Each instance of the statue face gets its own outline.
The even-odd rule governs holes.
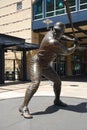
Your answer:
[[[64,30],[63,29],[59,30],[61,29],[54,29],[53,32],[56,39],[60,39],[62,36],[64,32]]]
[[[53,30],[55,38],[60,39],[65,30],[65,26],[64,23],[60,22],[58,22],[54,25],[54,29]]]

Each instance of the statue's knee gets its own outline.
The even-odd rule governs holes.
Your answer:
[[[30,86],[29,89],[33,91],[36,91],[38,89],[40,82],[38,81],[33,81]]]
[[[55,80],[54,85],[57,86],[61,86],[61,80],[57,80],[59,79]]]
[[[41,81],[33,81],[33,85],[38,87],[40,82]]]

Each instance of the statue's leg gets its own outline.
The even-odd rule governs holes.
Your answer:
[[[30,100],[33,96],[35,92],[36,92],[38,88],[40,83],[41,72],[40,69],[41,71],[39,64],[36,60],[34,62],[32,59],[30,70],[31,82],[26,91],[23,103],[19,109],[20,113],[21,111],[23,115],[25,118],[32,118],[32,116],[29,111],[28,106]]]
[[[68,105],[64,103],[60,100],[61,86],[61,81],[58,75],[54,70],[54,69],[49,66],[49,68],[45,69],[43,69],[42,74],[50,80],[53,81],[54,84],[53,87],[55,95],[55,97],[54,104],[57,105],[63,106],[67,106]]]

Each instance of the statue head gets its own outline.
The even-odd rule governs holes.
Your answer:
[[[65,24],[61,22],[57,22],[54,26],[53,30],[53,34],[55,38],[60,39],[62,35],[65,31]]]

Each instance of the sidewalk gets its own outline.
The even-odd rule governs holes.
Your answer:
[[[83,98],[87,99],[87,82],[80,82],[66,81],[62,81],[62,85],[61,96],[68,97],[72,97]],[[23,97],[25,93],[26,89],[27,88],[30,83],[31,85],[30,81],[28,84],[28,82],[26,83],[13,83],[15,84],[9,83],[11,84],[6,83],[5,85],[1,86],[0,87],[0,100],[3,99],[18,97]],[[52,88],[53,84],[51,81],[41,81],[38,91],[35,94],[35,96],[54,96],[53,87]]]
[[[87,128],[87,83],[85,82],[71,82],[63,81],[62,83],[62,87],[61,98],[64,102],[68,104],[68,106],[67,107],[63,107],[54,105],[53,100],[54,102],[54,96],[53,89],[52,87],[53,83],[49,81],[42,81],[39,88],[29,105],[30,107],[30,111],[33,116],[33,118],[31,119],[26,119],[22,117],[18,110],[18,109],[23,100],[23,98],[26,89],[30,83],[18,83],[5,85],[0,87],[0,118],[0,130],[19,130],[17,129],[26,130],[39,130],[37,129],[46,130],[86,130]],[[16,97],[18,98],[13,98]],[[7,100],[2,100],[5,99]]]

